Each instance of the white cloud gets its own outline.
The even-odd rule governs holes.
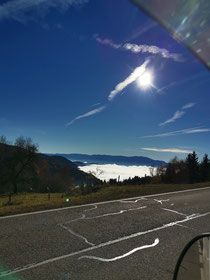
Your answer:
[[[122,82],[118,83],[114,90],[111,91],[108,97],[109,100],[111,100],[120,92],[130,84],[136,80],[138,78],[145,72],[147,64],[149,63],[149,60],[146,60],[142,65],[138,67]]]
[[[189,103],[187,104],[183,106],[182,106],[181,110],[176,111],[172,117],[164,122],[159,124],[161,126],[163,126],[169,123],[171,123],[180,118],[186,113],[185,110],[186,110],[193,107],[194,105],[195,107],[195,103]]]
[[[78,116],[75,118],[70,122],[65,125],[67,126],[72,125],[75,121],[80,119],[88,117],[95,114],[99,113],[105,109],[106,107],[107,106],[102,106],[98,108],[90,111],[82,115]]]
[[[162,48],[160,48],[156,46],[140,45],[127,43],[123,45],[123,47],[125,50],[129,50],[134,53],[147,53],[158,54],[162,56],[164,58],[172,59],[179,62],[182,62],[183,60],[180,55],[175,53],[171,53],[167,50]]]
[[[115,44],[112,40],[108,39],[102,39],[96,35],[95,37],[96,41],[104,45],[107,45],[112,47],[113,48],[118,49],[122,47],[122,44]]]
[[[114,43],[112,40],[108,39],[102,39],[96,35],[95,37],[98,42],[104,45],[107,45],[113,48],[132,52],[133,53],[148,53],[161,55],[163,58],[172,59],[179,62],[183,62],[183,59],[180,54],[175,53],[171,53],[167,50],[163,48],[160,48],[156,46],[147,45],[143,44],[144,45],[130,44],[132,43],[118,44]]]
[[[51,8],[55,8],[61,10],[66,10],[71,6],[76,5],[83,4],[88,2],[88,0],[11,0],[0,5],[0,20],[9,19],[9,18],[20,22],[26,22],[27,19],[32,19],[33,17],[32,13],[34,13],[43,18]]]
[[[95,175],[98,179],[109,181],[109,179],[118,179],[119,175],[120,177],[120,181],[137,176],[140,177],[144,177],[146,173],[149,177],[150,173],[150,168],[152,167],[146,166],[126,166],[114,164],[107,164],[103,165],[95,164],[90,164],[92,165],[83,166],[79,167],[79,169],[85,172],[90,172]],[[155,172],[156,168],[154,168]]]
[[[175,148],[170,149],[166,149],[150,148],[142,148],[142,150],[152,151],[159,152],[164,152],[179,153],[184,153],[187,154],[185,153],[190,153],[193,151],[179,149]]]
[[[169,119],[164,122],[159,124],[161,126],[165,125],[169,123],[173,122],[177,119],[181,118],[185,113],[184,111],[178,111],[180,110],[176,111],[172,118]]]
[[[161,134],[158,134],[145,136],[139,137],[142,138],[147,138],[164,137],[174,136],[178,135],[191,134],[197,133],[210,132],[210,128],[189,128],[191,129],[187,129],[175,131]]]
[[[182,107],[182,110],[188,109],[193,107],[194,105],[195,107],[195,103],[189,103],[185,105]]]
[[[101,104],[102,103],[96,103],[92,105],[90,106],[92,107],[97,106]]]

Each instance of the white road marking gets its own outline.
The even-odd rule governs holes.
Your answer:
[[[137,210],[143,209],[148,207],[146,206],[142,206],[142,207],[131,209],[122,210],[119,212],[109,213],[97,216],[90,217],[86,217],[85,213],[84,215],[83,213],[82,216],[76,219],[68,221],[69,222],[61,223],[57,224],[57,226],[59,226],[63,228],[72,234],[84,240],[85,242],[86,243],[92,246],[96,245],[92,243],[87,240],[87,238],[86,238],[78,233],[77,233],[68,227],[67,227],[63,224],[69,224],[75,222],[79,220],[90,220],[104,217],[109,216],[123,214],[121,213]],[[89,211],[93,210],[97,208],[97,205],[96,208],[89,209],[84,211],[84,212],[89,210]]]
[[[121,210],[118,212],[114,212],[103,214],[98,216],[86,217],[86,215],[84,214],[81,215],[83,216],[76,219],[65,222],[62,224],[67,224],[72,223],[79,220],[90,220],[104,217],[109,216],[117,215],[127,212],[132,211],[139,210],[147,208],[147,206],[140,206],[142,207],[128,209],[122,210]],[[93,210],[92,208],[91,210]],[[59,223],[58,225],[60,225]]]
[[[69,228],[62,224],[58,225],[63,228],[69,232],[73,235],[74,235],[80,238],[86,242],[84,243],[88,243],[87,244],[92,246],[96,245],[92,243],[87,240],[88,239],[83,236],[75,232]]]
[[[86,220],[88,220],[100,218],[109,216],[118,215],[126,212],[138,210],[147,208],[147,206],[143,206],[138,208],[134,208],[123,210],[118,211],[120,212],[107,213],[102,215],[90,217],[86,217]]]
[[[180,215],[187,216],[186,214],[182,213],[179,212],[174,210],[165,208],[160,208],[163,210],[175,213]]]
[[[26,266],[21,268],[17,268],[13,270],[1,272],[0,274],[0,278],[9,275],[13,274],[17,272],[20,272],[44,265],[57,261],[77,255],[85,253],[96,249],[105,247],[114,244],[127,240],[144,235],[161,230],[178,225],[179,224],[185,223],[189,221],[210,215],[210,212],[206,212],[208,213],[187,216],[185,219],[169,223],[159,227],[142,232],[135,233],[128,236],[126,236],[97,245],[75,252],[65,255],[53,258],[34,264],[30,264]]]
[[[155,199],[153,200],[161,204],[162,206],[163,202],[165,202],[169,201],[169,199],[165,200],[161,200]]]
[[[119,202],[124,203],[137,203],[139,201],[144,200],[148,200],[146,198],[142,197],[139,199],[134,200],[136,201],[130,200],[131,201],[127,200],[122,200]]]
[[[96,205],[94,205],[94,208],[92,208],[84,210],[84,212],[86,212],[94,210],[98,208],[98,206]]]
[[[66,224],[75,222],[79,220],[82,220],[86,218],[86,215],[84,214],[82,214],[82,216],[78,218],[74,219],[64,223],[62,224]],[[59,225],[61,224],[56,224]]]
[[[190,227],[184,225],[178,224],[176,226],[184,227],[185,228],[190,229]]]
[[[154,243],[150,245],[146,245],[139,247],[135,248],[132,250],[120,256],[119,256],[109,259],[102,258],[94,256],[82,256],[77,259],[85,259],[83,258],[97,260],[104,262],[112,262],[126,257],[138,251],[149,248],[153,247],[159,244],[159,240],[158,238],[153,242]]]
[[[100,205],[118,202],[122,201],[122,199],[117,199],[119,200],[113,200],[101,202],[86,204],[81,205],[73,206],[66,207],[39,211],[26,213],[18,214],[7,216],[0,217],[0,220],[3,219],[15,218],[18,217],[32,215],[36,214],[40,214],[48,212],[53,212],[66,210],[71,209],[84,207],[91,206]],[[143,196],[143,198],[147,198],[160,196],[177,194],[182,193],[198,191],[210,189],[210,187],[202,187],[204,188],[200,188],[194,189],[186,190],[171,192],[155,194],[151,195],[147,195]],[[142,198],[142,196],[137,196],[139,197],[131,197],[123,200],[130,200],[135,199]]]

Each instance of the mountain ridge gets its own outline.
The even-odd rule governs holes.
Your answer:
[[[92,155],[86,154],[81,154],[77,153],[65,154],[58,153],[54,154],[46,154],[49,155],[58,155],[66,158],[72,161],[73,162],[80,162],[88,164],[113,164],[124,165],[128,166],[129,165],[150,166],[157,167],[161,164],[165,166],[168,164],[164,161],[158,160],[154,160],[150,158],[141,156],[127,156],[115,155],[95,154],[90,154]]]

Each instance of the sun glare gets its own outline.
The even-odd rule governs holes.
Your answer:
[[[152,84],[152,76],[150,72],[148,71],[144,72],[137,80],[137,83],[139,87],[145,89],[151,86]]]

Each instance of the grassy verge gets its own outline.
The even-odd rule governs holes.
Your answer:
[[[175,191],[199,188],[210,186],[209,182],[205,183],[193,184],[167,184],[142,185],[136,186],[114,186],[103,188],[98,192],[85,195],[75,196],[71,196],[69,202],[66,202],[66,198],[65,194],[59,193],[55,193],[50,195],[50,201],[48,198],[48,194],[34,193],[20,194],[12,196],[11,202],[12,203],[8,204],[8,196],[0,197],[0,216],[10,215],[14,214],[30,212],[48,209],[78,205],[89,203],[93,203],[124,198],[128,198],[137,196],[155,194],[167,192],[171,192]]]

